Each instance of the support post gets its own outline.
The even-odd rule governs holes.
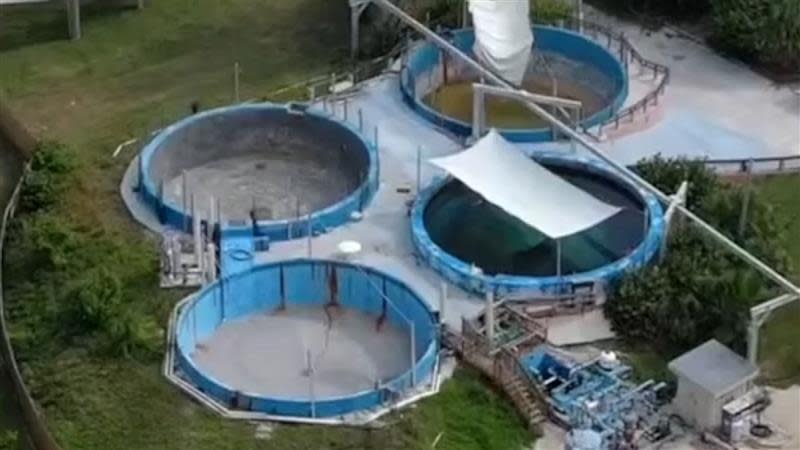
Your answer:
[[[358,113],[358,123],[359,131],[362,132],[363,132],[364,125],[363,116],[363,110],[359,108]]]
[[[204,247],[202,243],[200,215],[197,208],[196,199],[193,194],[191,199],[192,209],[192,222],[193,228],[194,250],[195,263],[202,274],[204,265],[203,256]]]
[[[494,292],[490,289],[486,294],[485,299],[486,303],[485,310],[485,327],[486,331],[485,333],[488,343],[490,351],[493,346],[495,326],[494,309]]]
[[[578,29],[579,33],[583,34],[584,28],[584,15],[583,0],[577,0],[577,7],[578,25]]]
[[[240,66],[238,62],[235,62],[234,67],[234,99],[235,103],[240,103]]]
[[[67,4],[66,5],[69,34],[71,40],[79,40],[81,37],[81,28],[80,5],[80,0],[66,0]]]
[[[440,284],[439,309],[439,319],[441,325],[445,323],[445,306],[448,293],[447,283],[443,281]]]
[[[473,137],[476,141],[482,136],[485,120],[485,113],[484,109],[485,105],[485,95],[483,90],[473,86]]]
[[[759,335],[759,330],[761,326],[761,321],[758,319],[754,319],[750,321],[748,328],[747,351],[747,357],[750,362],[757,365],[758,357]]]
[[[187,172],[186,170],[182,170],[181,174],[182,190],[181,194],[182,198],[182,209],[185,220],[184,225],[184,232],[189,232],[191,224],[189,218],[186,214],[189,212],[188,197],[188,189]]]
[[[360,46],[360,17],[370,2],[370,0],[350,0],[351,20],[351,40],[350,44],[351,48],[351,58],[355,59],[359,56]]]
[[[309,378],[310,409],[311,417],[314,418],[316,417],[315,390],[314,382],[315,384],[314,370],[313,363],[310,349],[306,349],[306,355],[307,371]]]
[[[410,355],[411,387],[416,386],[416,372],[415,368],[416,364],[416,335],[415,324],[412,322],[410,322]]]
[[[309,259],[312,257],[312,242],[313,232],[312,219],[312,215],[309,213],[307,216],[307,255]]]
[[[754,163],[751,159],[747,164],[747,171],[746,175],[747,179],[745,183],[743,196],[744,195],[738,229],[738,236],[741,240],[744,236],[746,229],[752,194],[752,172]]]
[[[421,188],[421,168],[422,148],[420,144],[417,150],[417,155],[416,178],[416,191],[419,195]]]
[[[556,242],[556,265],[557,277],[561,278],[562,274],[562,244],[561,239],[557,239]]]

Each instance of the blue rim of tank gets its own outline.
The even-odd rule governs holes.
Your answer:
[[[625,272],[645,266],[659,251],[665,235],[665,224],[662,206],[655,196],[622,178],[609,166],[597,160],[575,155],[551,152],[539,152],[532,155],[535,160],[548,164],[586,171],[599,176],[612,179],[622,188],[636,194],[647,208],[649,223],[648,229],[641,243],[629,254],[613,263],[590,271],[561,276],[536,277],[507,275],[496,275],[474,274],[472,265],[453,256],[434,243],[425,227],[424,213],[431,199],[451,180],[447,177],[440,177],[436,179],[419,194],[412,207],[411,217],[412,237],[413,242],[422,259],[432,268],[449,281],[468,291],[480,293],[492,292],[498,295],[529,294],[555,295],[570,293],[573,286],[600,281],[613,285]]]
[[[176,321],[175,332],[176,366],[181,370],[182,375],[202,391],[228,407],[235,402],[239,403],[238,408],[267,414],[291,417],[334,417],[381,406],[394,397],[396,393],[412,389],[412,369],[418,386],[435,373],[438,364],[439,338],[437,324],[440,317],[413,289],[400,279],[386,273],[364,265],[324,259],[302,259],[297,259],[263,264],[218,280],[206,286],[194,296],[193,300],[182,308]],[[225,295],[230,292],[232,283],[246,283],[249,277],[254,278],[261,272],[278,269],[281,287],[258,285],[261,290],[269,289],[281,291],[287,297],[290,288],[284,286],[286,271],[296,268],[303,269],[309,265],[311,276],[317,275],[314,269],[352,269],[363,275],[362,270],[373,280],[377,279],[386,291],[387,283],[394,284],[424,317],[414,322],[415,336],[419,339],[421,335],[426,341],[425,350],[416,358],[414,366],[375,389],[370,389],[346,395],[310,399],[260,395],[237,390],[205,373],[195,364],[190,355],[196,342],[194,335],[186,338],[185,334],[197,333],[198,321],[195,307],[205,299],[209,298],[214,307],[225,304]],[[213,325],[212,334],[225,322],[225,306],[220,306],[222,318]],[[339,285],[340,298],[345,285],[342,281]],[[185,348],[187,339],[191,339],[192,348]],[[253,292],[245,292],[245,296],[253,297]],[[350,294],[355,289],[350,285]],[[407,309],[403,314],[410,314]]]
[[[169,137],[178,130],[188,127],[196,122],[211,117],[246,110],[278,110],[287,111],[297,103],[282,105],[267,102],[255,104],[243,104],[207,110],[185,118],[163,129],[148,142],[141,152],[138,165],[138,189],[143,201],[153,209],[161,224],[187,232],[191,232],[193,221],[191,214],[169,200],[160,198],[156,182],[149,175],[149,164],[156,153],[162,150],[162,146]],[[310,217],[312,222],[311,233],[318,234],[348,222],[355,211],[360,212],[369,205],[379,186],[379,158],[377,149],[374,143],[368,141],[359,130],[350,124],[339,120],[331,114],[305,109],[303,114],[310,115],[333,122],[348,130],[361,141],[368,154],[368,168],[367,175],[360,186],[343,199],[329,206],[311,213]],[[230,221],[220,225],[225,235],[246,236],[266,236],[272,241],[283,241],[307,236],[309,230],[307,217],[296,219],[286,219],[266,221],[259,221],[253,226],[242,225],[240,221]]]
[[[610,120],[623,105],[628,95],[629,87],[626,67],[615,56],[604,47],[579,33],[550,26],[536,25],[532,27],[535,36],[535,48],[560,54],[570,59],[591,65],[614,81],[615,95],[609,105],[591,116],[581,121],[581,126],[588,128],[599,125]],[[471,136],[473,125],[443,114],[426,104],[416,93],[416,79],[440,64],[440,52],[434,44],[426,42],[410,51],[405,64],[400,73],[400,87],[403,98],[410,107],[427,120],[460,136]],[[503,137],[512,142],[543,142],[552,140],[551,128],[519,129],[500,128],[500,132]],[[473,29],[453,30],[451,42],[461,50],[470,51],[475,39]]]

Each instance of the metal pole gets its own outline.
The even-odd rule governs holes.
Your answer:
[[[738,229],[738,236],[741,240],[744,236],[746,229],[752,193],[752,172],[754,163],[752,160],[747,163],[747,179],[743,191],[743,196],[744,195],[741,212]]]
[[[557,252],[556,253],[557,277],[561,278],[562,274],[562,250],[561,239],[557,239],[556,242],[556,248]]]
[[[485,297],[485,320],[486,336],[490,350],[493,346],[495,325],[494,322],[494,292],[491,290],[487,290]]]
[[[306,349],[307,370],[309,377],[309,386],[310,400],[311,416],[312,418],[316,417],[315,396],[314,375],[314,369],[310,349]]]
[[[359,131],[362,132],[363,132],[364,123],[363,120],[363,112],[361,108],[359,108],[358,113],[358,121]]]
[[[374,130],[374,145],[376,148],[376,150],[379,149],[379,138],[378,127],[379,126],[375,125]]]
[[[67,0],[67,15],[69,35],[71,40],[79,40],[81,37],[81,28],[80,5],[80,0]]]
[[[415,368],[416,364],[416,342],[415,344],[416,335],[415,324],[412,322],[410,322],[410,344],[411,376],[411,385],[413,388],[416,384],[416,372]]]
[[[312,257],[312,238],[313,236],[312,217],[310,213],[307,216],[307,255],[309,259]]]
[[[440,284],[439,308],[439,315],[440,323],[445,323],[445,306],[448,293],[448,288],[446,282],[442,281]]]
[[[748,360],[753,364],[757,364],[758,360],[759,332],[759,330],[762,324],[761,320],[752,320],[748,326],[747,353]]]
[[[537,104],[531,102],[523,103],[527,108],[554,125],[563,133],[574,139],[600,159],[614,168],[635,184],[653,194],[662,202],[666,204],[670,202],[670,197],[642,178],[624,165],[617,162],[572,128],[564,124]],[[703,230],[726,247],[733,253],[751,265],[757,270],[777,283],[790,292],[800,294],[800,289],[785,277],[751,254],[689,210],[683,205],[676,208]],[[458,57],[484,77],[498,85],[509,88],[515,88],[512,84],[485,68],[465,53],[426,27],[388,0],[373,0],[373,2],[395,15],[436,44],[444,48]]]
[[[182,189],[182,193],[181,191],[182,199],[184,220],[184,232],[190,232],[190,224],[188,214],[188,190],[187,171],[183,169],[181,173]]]
[[[240,67],[237,61],[234,65],[234,95],[235,103],[240,103]]]
[[[416,192],[419,193],[421,189],[421,161],[422,147],[418,146],[417,152],[417,156],[416,179]]]

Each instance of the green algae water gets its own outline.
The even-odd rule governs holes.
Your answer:
[[[468,123],[472,123],[473,105],[473,94],[472,83],[477,80],[461,80],[440,86],[425,96],[423,101],[428,105],[446,116]],[[514,100],[495,97],[489,97],[486,101],[486,117],[488,126],[507,129],[522,129],[543,128],[548,124],[529,110],[519,102]],[[591,90],[577,83],[571,83],[565,80],[559,80],[557,89],[559,97],[583,102],[583,117],[589,117],[602,109],[605,102],[603,98]],[[553,90],[550,80],[545,75],[533,74],[524,79],[523,86],[527,91],[537,94],[552,96]]]
[[[490,275],[500,274],[537,277],[557,275],[557,247],[556,242],[491,204],[459,182],[454,180],[445,185],[430,201],[424,213],[425,226],[432,240],[447,253],[467,263],[474,265]],[[547,165],[549,170],[572,184],[606,203],[623,208],[618,214],[588,230],[562,239],[562,275],[586,272],[608,265],[628,255],[642,242],[646,229],[643,203],[639,198],[611,180],[580,170]]]

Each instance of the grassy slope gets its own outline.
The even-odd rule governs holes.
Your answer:
[[[60,213],[89,227],[100,229],[144,252],[154,252],[151,244],[128,218],[116,192],[127,158],[111,159],[110,154],[121,141],[160,127],[185,114],[193,100],[206,106],[228,102],[232,95],[232,65],[238,61],[242,68],[242,98],[259,95],[287,82],[330,71],[345,63],[348,15],[345,1],[319,0],[162,0],[149,3],[145,11],[85,9],[84,39],[74,44],[61,40],[64,27],[62,12],[41,10],[1,13],[4,25],[0,32],[0,95],[38,135],[68,142],[79,153],[81,182],[71,189]],[[75,349],[42,362],[34,354],[22,355],[30,372],[35,374],[33,387],[59,440],[69,449],[123,450],[150,449],[402,449],[425,448],[443,431],[438,449],[507,449],[521,446],[527,438],[518,419],[505,402],[469,373],[459,372],[438,396],[409,411],[390,417],[395,426],[373,431],[336,428],[279,426],[268,441],[255,440],[253,425],[222,421],[186,399],[160,377],[158,362],[143,364],[128,360],[97,360]],[[172,297],[143,284],[138,296],[163,325]]]
[[[780,386],[800,382],[800,353],[797,346],[800,341],[800,301],[783,308],[774,314],[761,331],[761,361],[765,379]],[[770,177],[759,181],[759,186],[763,195],[773,203],[777,213],[788,225],[787,238],[788,236],[787,249],[793,261],[795,273],[794,279],[800,283],[800,208],[797,197],[800,187],[800,175]]]

